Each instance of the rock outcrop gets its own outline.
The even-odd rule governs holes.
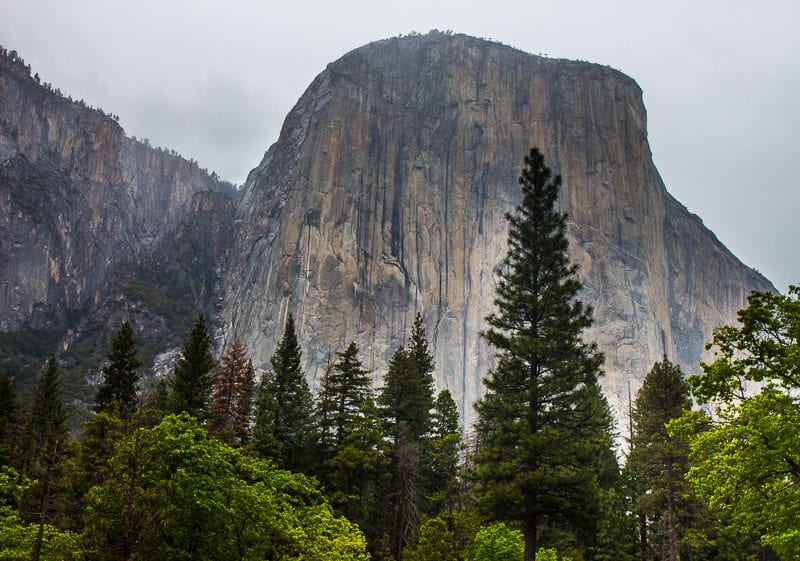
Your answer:
[[[173,153],[127,137],[117,122],[102,112],[66,98],[57,90],[43,86],[16,55],[0,55],[0,332],[25,328],[64,329],[69,311],[81,308],[103,298],[101,292],[108,275],[118,264],[134,262],[157,245],[163,237],[173,231],[188,210],[193,196],[202,190],[227,190],[226,186],[193,163]]]
[[[752,289],[772,290],[770,282],[738,261],[700,221],[668,194],[651,159],[641,90],[632,79],[611,68],[587,63],[537,57],[505,46],[460,35],[433,34],[380,41],[355,50],[328,66],[313,82],[286,119],[279,138],[247,180],[238,209],[237,230],[226,281],[224,309],[229,335],[236,331],[262,364],[271,356],[288,312],[294,313],[312,382],[328,354],[354,340],[361,347],[365,364],[379,378],[393,352],[404,342],[416,311],[422,313],[435,350],[437,384],[450,389],[470,424],[473,401],[482,394],[482,378],[493,365],[493,355],[479,335],[492,308],[496,281],[493,272],[505,254],[507,225],[503,215],[519,202],[517,178],[524,154],[537,145],[564,182],[560,205],[569,215],[570,251],[585,286],[582,297],[595,308],[596,325],[586,336],[597,341],[606,356],[604,388],[617,412],[626,410],[629,380],[634,393],[649,369],[664,354],[692,372],[714,327],[732,320]]]

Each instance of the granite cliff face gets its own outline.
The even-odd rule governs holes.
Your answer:
[[[286,119],[279,139],[248,178],[237,212],[238,227],[225,286],[224,316],[229,335],[238,332],[261,363],[270,357],[288,312],[294,313],[312,380],[328,353],[356,340],[363,352],[365,365],[380,377],[392,353],[403,343],[416,312],[422,312],[435,351],[437,383],[453,392],[468,423],[472,421],[471,403],[482,394],[481,379],[494,364],[491,352],[479,335],[492,308],[495,286],[494,269],[505,255],[507,226],[503,215],[520,201],[517,178],[524,156],[532,145],[539,147],[564,182],[560,205],[569,215],[570,251],[585,286],[582,298],[595,308],[596,324],[586,338],[596,340],[606,355],[604,388],[618,414],[627,408],[628,380],[635,392],[649,369],[664,354],[692,372],[714,327],[734,319],[751,289],[772,290],[770,282],[738,261],[700,221],[668,194],[651,159],[641,90],[632,79],[610,68],[588,63],[542,58],[500,45],[459,35],[436,34],[379,41],[356,50],[329,65],[313,82]]]
[[[0,61],[0,332],[23,328],[62,329],[67,325],[67,313],[102,299],[102,289],[110,271],[122,263],[135,262],[173,230],[188,211],[193,194],[206,190],[221,190],[224,186],[193,162],[125,136],[123,129],[109,116],[68,99],[30,77],[30,69],[14,56],[1,56]]]

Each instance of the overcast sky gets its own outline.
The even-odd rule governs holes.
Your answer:
[[[66,93],[119,115],[127,134],[150,138],[152,144],[174,149],[239,184],[277,138],[283,119],[310,82],[329,62],[370,41],[415,31],[423,33],[435,28],[495,39],[528,52],[608,64],[633,77],[642,87],[648,114],[650,144],[657,166],[670,192],[701,218],[741,260],[765,274],[782,292],[790,282],[800,284],[800,188],[800,109],[800,3],[796,0],[679,0],[419,1],[388,2],[355,0],[315,2],[168,0],[0,0],[0,44],[19,53],[41,77]]]

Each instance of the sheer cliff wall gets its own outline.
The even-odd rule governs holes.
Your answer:
[[[538,146],[565,183],[559,204],[569,215],[570,253],[585,287],[581,297],[595,309],[596,324],[585,336],[597,342],[606,356],[604,388],[619,416],[627,407],[628,381],[634,393],[653,363],[665,355],[693,371],[714,326],[731,321],[752,289],[772,289],[769,282],[736,259],[699,221],[669,195],[651,159],[641,90],[632,79],[611,68],[588,63],[541,58],[505,46],[463,36],[429,35],[380,41],[355,50],[328,66],[312,83],[286,119],[280,137],[249,176],[239,205],[237,237],[231,252],[224,307],[229,336],[236,332],[264,364],[272,353],[288,312],[294,313],[313,385],[328,355],[353,340],[362,348],[364,363],[379,379],[392,353],[403,344],[416,311],[422,313],[435,351],[437,384],[452,390],[468,425],[473,419],[471,403],[482,394],[482,381],[494,360],[480,333],[493,306],[496,268],[506,252],[506,213],[519,202],[518,173],[529,147]]]

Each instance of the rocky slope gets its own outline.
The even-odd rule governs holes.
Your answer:
[[[21,60],[8,55],[0,57],[0,331],[16,330],[25,327],[60,329],[67,324],[67,312],[97,299],[108,274],[117,264],[134,261],[176,227],[188,210],[193,194],[205,190],[220,190],[226,188],[195,163],[173,154],[127,137],[117,122],[102,112],[67,99],[49,87],[41,86]]]
[[[312,379],[329,352],[354,339],[364,351],[365,364],[379,377],[395,349],[403,343],[416,311],[422,312],[435,350],[438,385],[450,388],[470,423],[473,402],[482,392],[481,379],[492,366],[492,355],[480,336],[495,293],[494,269],[505,254],[507,226],[503,214],[518,202],[517,173],[530,146],[538,146],[565,181],[560,205],[568,213],[572,260],[579,265],[585,300],[595,308],[596,325],[586,336],[597,341],[606,355],[604,387],[618,414],[627,408],[628,380],[635,392],[648,369],[664,354],[693,371],[714,326],[732,320],[751,289],[772,290],[770,282],[738,261],[701,222],[668,194],[651,159],[641,90],[632,79],[611,68],[588,63],[541,58],[508,47],[459,35],[434,34],[380,41],[355,50],[328,66],[313,82],[286,119],[279,139],[248,178],[237,213],[238,228],[225,287],[224,315],[229,335],[238,332],[261,363],[271,355],[288,311],[295,315]]]
[[[67,370],[70,395],[92,394],[92,389],[80,388],[80,380],[92,379],[113,333],[126,318],[136,327],[145,363],[168,345],[179,345],[199,312],[214,314],[219,311],[220,280],[232,234],[235,189],[175,153],[126,137],[116,120],[101,111],[71,100],[30,74],[30,69],[14,53],[0,52],[0,368],[7,368],[26,387],[43,357],[58,351]]]

